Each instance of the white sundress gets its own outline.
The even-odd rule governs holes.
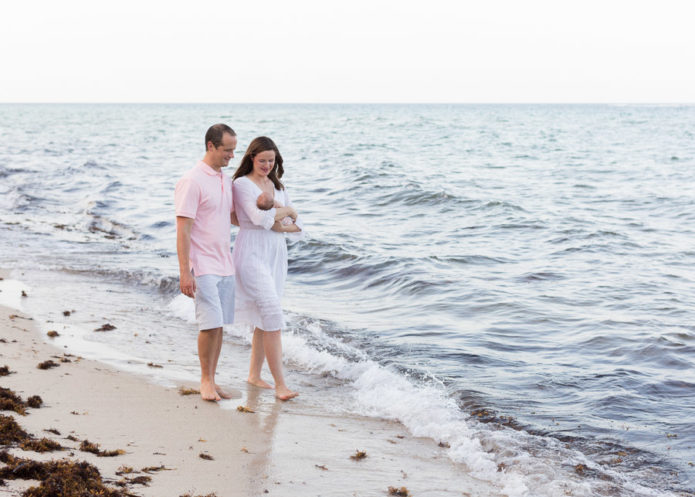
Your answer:
[[[264,211],[257,208],[256,201],[262,191],[254,182],[245,176],[236,179],[233,184],[233,198],[234,206],[240,226],[234,245],[232,256],[235,267],[236,279],[234,324],[243,323],[250,324],[265,331],[274,331],[282,329],[284,324],[281,302],[287,271],[287,247],[284,233],[275,232],[270,229],[274,223],[275,209]],[[277,201],[284,206],[292,205],[286,190],[276,190],[274,194]],[[296,223],[302,228],[299,218]]]

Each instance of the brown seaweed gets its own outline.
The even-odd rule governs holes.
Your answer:
[[[22,493],[22,497],[86,496],[115,497],[127,497],[132,495],[124,491],[109,488],[103,484],[100,473],[97,468],[86,462],[76,462],[65,460],[42,462],[14,457],[4,450],[0,455],[0,460],[7,465],[0,470],[0,478],[8,479],[39,480],[41,485],[32,487]]]
[[[156,368],[163,368],[163,366],[152,362],[147,363],[148,368],[149,367]]]
[[[117,471],[115,473],[116,475],[121,476],[125,474],[130,474],[134,472],[134,468],[124,465],[119,467]]]
[[[58,332],[54,330],[51,330],[47,332],[47,336],[53,338],[60,336]]]
[[[21,415],[26,415],[26,404],[22,401],[20,397],[11,390],[4,387],[0,387],[0,410],[9,411],[13,411]]]
[[[99,332],[110,331],[116,329],[116,326],[113,325],[109,323],[105,323],[100,327],[95,329],[94,331]]]
[[[14,371],[10,371],[9,367],[6,365],[2,367],[0,367],[0,376],[7,376],[13,373],[14,373]]]
[[[37,368],[40,369],[44,370],[52,368],[57,367],[60,365],[49,359],[49,360],[42,362],[37,365]]]
[[[197,390],[192,388],[183,387],[179,387],[178,391],[180,395],[185,396],[196,394],[200,394],[200,391]]]
[[[45,429],[44,431],[60,436],[61,434],[58,430],[54,428],[49,428],[51,429]]]
[[[201,459],[208,460],[214,460],[214,458],[208,454],[204,453],[200,453],[199,456]]]
[[[363,459],[367,457],[367,455],[366,451],[364,451],[356,450],[355,454],[351,455],[350,458],[351,459],[355,460],[359,460]]]
[[[26,406],[33,408],[40,408],[43,403],[43,401],[41,397],[37,395],[33,395],[28,398],[26,402]]]
[[[78,450],[85,452],[89,452],[95,454],[99,457],[114,457],[120,455],[125,454],[125,451],[121,449],[106,451],[100,449],[98,444],[92,443],[87,440],[83,440]]]
[[[244,406],[242,406],[241,405],[237,407],[237,411],[245,413],[254,413],[256,412],[248,407]]]
[[[15,443],[21,442],[30,438],[30,435],[21,428],[19,424],[15,421],[13,417],[0,414],[0,445],[9,445]]]
[[[25,441],[20,444],[20,449],[27,451],[31,451],[43,453],[44,452],[51,452],[59,450],[65,450],[65,448],[58,443],[54,441],[44,437],[39,440],[35,439],[30,439]]]
[[[408,490],[407,488],[403,486],[399,488],[397,487],[389,486],[388,489],[389,495],[400,497],[411,497],[412,495]]]
[[[149,486],[150,481],[152,480],[150,476],[148,476],[142,475],[144,476],[139,476],[132,478],[126,478],[126,481],[130,484],[138,484],[146,486]]]

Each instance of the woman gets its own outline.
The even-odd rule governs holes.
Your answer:
[[[282,156],[274,142],[268,137],[258,137],[251,142],[233,178],[233,200],[240,227],[232,254],[236,271],[235,322],[252,323],[254,328],[248,383],[264,388],[274,388],[261,378],[261,371],[265,358],[274,379],[276,398],[287,400],[299,395],[285,385],[282,367],[281,329],[284,323],[281,305],[281,298],[287,271],[287,249],[284,233],[301,233],[301,224],[280,179],[284,173]],[[273,196],[277,207],[262,211],[257,205],[257,198],[264,193]],[[280,221],[289,215],[295,222],[286,226]]]

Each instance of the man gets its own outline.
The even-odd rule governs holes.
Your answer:
[[[215,124],[208,129],[205,138],[206,153],[203,158],[178,181],[175,191],[175,201],[177,225],[177,249],[180,273],[180,288],[182,293],[195,300],[195,311],[199,331],[198,340],[198,351],[201,369],[200,393],[204,400],[215,401],[230,397],[215,382],[216,369],[222,344],[222,326],[233,322],[235,273],[231,255],[230,237],[232,220],[236,224],[236,217],[233,211],[232,180],[221,171],[234,156],[237,140],[235,132],[226,124]]]

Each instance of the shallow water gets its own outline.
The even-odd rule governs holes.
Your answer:
[[[272,136],[285,157],[285,183],[307,226],[308,238],[289,245],[290,267],[284,303],[289,324],[283,342],[291,378],[324,409],[398,419],[413,433],[450,444],[449,457],[513,495],[665,495],[695,488],[695,371],[695,330],[692,319],[695,252],[691,243],[695,222],[695,106],[577,106],[221,105],[0,105],[0,263],[32,291],[22,305],[62,333],[64,345],[86,355],[167,378],[194,378],[197,365],[190,302],[178,295],[172,185],[203,153],[203,132],[211,122],[228,122],[240,136],[237,165],[247,143],[260,133]],[[233,383],[244,378],[248,339],[246,329],[231,328],[220,371]],[[118,327],[111,333],[92,331],[108,320]],[[146,367],[151,360],[166,365],[161,371]]]

